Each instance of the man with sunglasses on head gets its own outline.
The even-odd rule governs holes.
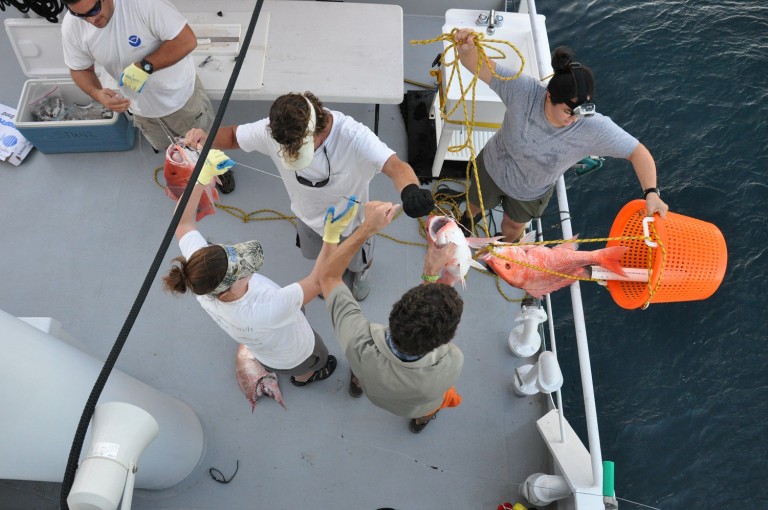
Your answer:
[[[62,23],[62,39],[65,63],[69,68],[72,79],[84,92],[114,112],[130,112],[136,125],[156,151],[163,151],[171,142],[168,134],[177,137],[196,127],[208,130],[213,122],[214,112],[211,102],[198,78],[191,52],[197,47],[197,38],[182,14],[168,0],[62,0],[68,11]],[[95,71],[95,64],[99,64],[120,86],[120,91],[105,88]],[[234,189],[234,182],[229,171],[225,176],[219,189],[227,194]]]
[[[607,117],[595,112],[593,101],[595,84],[592,70],[573,61],[573,52],[563,46],[553,51],[552,62],[554,74],[546,87],[533,77],[521,75],[516,79],[507,79],[516,75],[518,70],[504,67],[489,59],[481,64],[479,76],[500,97],[506,108],[502,128],[492,136],[476,159],[484,209],[490,209],[501,203],[505,214],[502,221],[502,233],[508,242],[516,242],[530,219],[541,216],[546,207],[559,177],[575,164],[589,155],[625,158],[631,162],[643,191],[648,216],[658,213],[664,217],[669,207],[660,198],[654,160],[647,148]],[[478,69],[477,33],[469,29],[460,29],[453,35],[462,65],[474,73]],[[468,228],[482,218],[477,187],[472,179],[465,213],[460,222]]]
[[[344,209],[348,197],[354,195],[360,203],[369,202],[369,183],[380,172],[388,176],[400,194],[404,212],[414,218],[429,214],[434,207],[434,201],[430,190],[420,188],[418,179],[410,165],[404,162],[367,127],[341,112],[325,109],[319,99],[309,91],[303,94],[293,93],[282,95],[272,104],[268,118],[247,124],[223,127],[218,130],[212,146],[222,149],[242,149],[248,152],[258,151],[271,157],[279,171],[290,198],[292,211],[298,217],[297,242],[305,258],[316,259],[321,249],[325,216],[329,203],[339,210]],[[370,268],[373,260],[374,238],[369,238],[349,263],[348,269],[352,274],[352,294],[358,301],[366,298],[371,288]],[[191,147],[202,146],[207,137],[206,132],[194,128],[186,136],[185,143]],[[360,207],[356,217],[342,233],[342,239],[347,237],[364,221],[364,208]]]

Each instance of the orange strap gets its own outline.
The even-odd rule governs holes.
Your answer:
[[[439,409],[451,407],[456,407],[460,405],[462,401],[462,397],[456,391],[454,385],[445,392],[443,402]]]

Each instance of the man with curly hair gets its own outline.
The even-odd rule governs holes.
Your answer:
[[[392,203],[370,202],[365,205],[365,220],[345,241],[337,245],[339,236],[329,235],[334,230],[332,210],[326,217],[323,255],[318,260],[316,270],[337,337],[352,371],[349,386],[350,396],[359,397],[364,393],[373,404],[399,416],[409,418],[409,431],[420,433],[443,407],[456,407],[462,400],[453,387],[463,366],[463,353],[451,341],[456,332],[463,309],[463,301],[453,287],[435,282],[442,266],[453,258],[455,245],[450,244],[442,249],[430,243],[425,255],[422,284],[409,290],[394,304],[389,317],[389,326],[371,323],[363,316],[360,306],[342,280],[344,269],[366,240],[388,225],[397,209]]]
[[[270,156],[279,170],[290,198],[292,212],[298,217],[297,242],[305,258],[316,259],[321,249],[326,208],[334,196],[339,197],[334,204],[338,208],[344,207],[347,196],[355,195],[362,204],[368,201],[370,181],[379,173],[387,175],[400,195],[405,213],[413,218],[430,214],[435,204],[430,190],[419,187],[419,181],[410,165],[403,161],[367,127],[341,112],[326,109],[314,94],[307,92],[303,94],[290,93],[277,98],[270,108],[269,118],[243,125],[222,127],[218,130],[213,146],[219,149],[242,149],[248,152],[257,151]],[[350,261],[348,269],[352,274],[352,293],[357,300],[366,299],[371,287],[370,269],[373,259],[374,237],[366,241]],[[186,144],[194,148],[206,140],[207,134],[198,128],[187,133]],[[349,236],[364,220],[362,209],[341,236]]]

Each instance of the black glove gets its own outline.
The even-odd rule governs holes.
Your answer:
[[[403,211],[410,217],[415,218],[427,215],[434,209],[435,203],[431,191],[427,189],[422,189],[416,184],[412,183],[403,188],[401,195],[401,199],[403,206]]]

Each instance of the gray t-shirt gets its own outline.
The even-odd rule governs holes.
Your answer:
[[[483,151],[483,162],[489,174],[500,189],[514,199],[529,201],[542,197],[570,167],[585,157],[591,155],[626,158],[632,153],[639,142],[607,117],[598,113],[591,117],[582,119],[566,127],[554,128],[545,117],[544,108],[546,89],[533,77],[522,75],[518,79],[504,81],[492,76],[490,84],[492,90],[497,93],[506,107],[506,111],[501,129],[489,140]],[[513,76],[515,72],[498,64],[495,71],[501,76]]]

